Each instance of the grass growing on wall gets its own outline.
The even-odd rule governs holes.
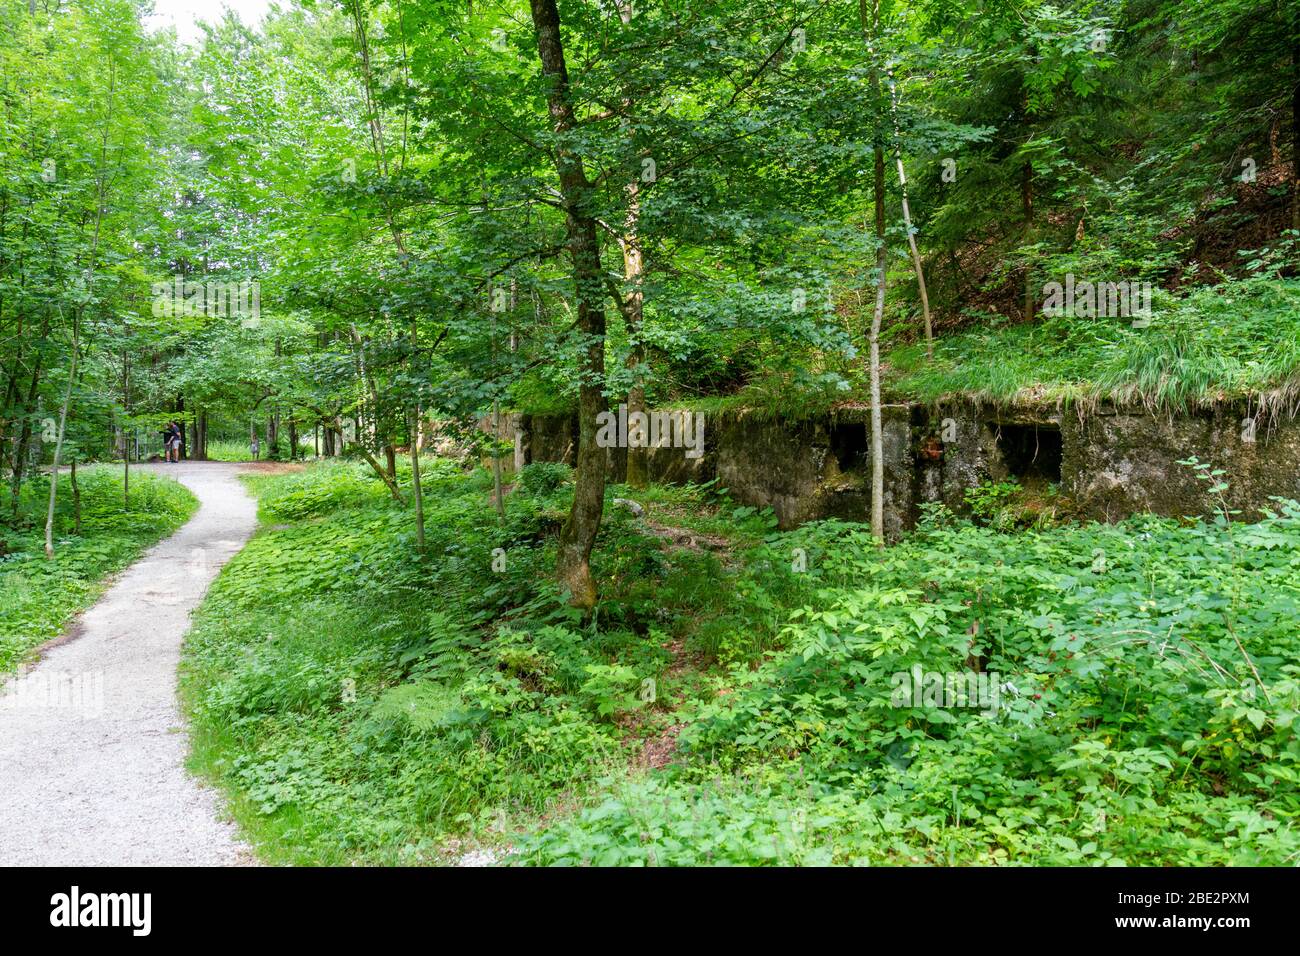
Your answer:
[[[1030,323],[990,320],[973,329],[937,335],[932,362],[913,325],[898,321],[892,331],[906,343],[892,346],[886,334],[882,359],[884,399],[887,403],[969,400],[1005,405],[1094,403],[1103,400],[1173,411],[1249,398],[1268,408],[1293,407],[1300,396],[1300,280],[1260,277],[1196,288],[1180,298],[1156,291],[1150,324],[1135,328],[1131,319],[1040,316]],[[825,355],[809,361],[812,370],[764,370],[733,392],[705,395],[663,395],[656,407],[690,408],[712,416],[741,414],[759,418],[797,419],[827,413],[842,405],[865,407],[869,402],[864,343],[858,342],[859,354],[853,358]],[[524,411],[549,413],[540,403]]]
[[[926,363],[923,344],[912,344],[888,353],[891,393],[926,402],[959,396],[1007,404],[1107,399],[1174,409],[1252,396],[1263,396],[1281,404],[1300,394],[1300,280],[1255,279],[1195,290],[1182,300],[1157,295],[1150,324],[1138,329],[1125,319],[1060,317],[974,330],[936,340],[934,364]]]

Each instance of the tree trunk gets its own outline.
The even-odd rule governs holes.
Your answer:
[[[623,259],[624,277],[630,288],[629,298],[624,307],[624,315],[631,347],[625,365],[635,376],[644,360],[645,352],[641,337],[644,312],[644,296],[642,285],[644,262],[639,236],[640,196],[639,181],[634,177],[626,187],[628,202],[623,234],[620,243]],[[626,458],[625,482],[630,488],[641,489],[648,485],[648,464],[650,449],[644,445],[635,448],[630,441]],[[635,377],[626,400],[629,421],[635,413],[645,413],[645,388]],[[625,25],[630,24],[633,14],[633,0],[619,0],[619,16]],[[625,106],[631,105],[631,97],[624,97]],[[642,435],[643,441],[648,441],[648,435]]]
[[[1025,235],[1027,239],[1031,235],[1033,226],[1033,171],[1031,162],[1026,161],[1022,169],[1022,209],[1024,220]],[[1024,281],[1024,298],[1023,313],[1026,320],[1032,319],[1035,313],[1035,292],[1032,281],[1033,276],[1031,267],[1026,262]]]
[[[16,439],[12,463],[11,512],[14,518],[18,517],[19,501],[31,436],[31,418],[29,412],[38,385],[40,368],[39,363],[33,370],[31,387],[28,398],[28,404],[24,406],[24,417]]]
[[[871,409],[871,534],[878,545],[884,545],[883,515],[883,495],[884,477],[879,342],[885,302],[887,254],[885,242],[885,165],[883,148],[878,144],[874,150],[874,176],[873,189],[875,234],[877,242],[876,257],[876,298],[869,338],[869,366]],[[880,26],[879,0],[875,0],[872,9],[869,43],[874,61]],[[880,99],[879,63],[873,63],[872,86],[878,103]],[[866,31],[865,0],[861,0],[859,10]]]
[[[393,498],[399,503],[405,505],[405,500],[395,479],[387,473],[363,442],[358,440],[355,444],[359,451],[375,473],[385,484]],[[342,420],[337,418],[335,423],[341,437],[342,433]]]
[[[418,406],[412,413],[409,427],[413,433],[409,436],[412,473],[412,486],[416,517],[417,550],[422,556],[425,552],[426,547],[422,490],[419,453],[419,444],[416,440],[414,431],[418,431],[419,423],[419,411]]]
[[[188,452],[186,438],[186,430],[184,426],[184,402],[183,395],[178,395],[176,405],[177,417],[180,433],[180,448],[178,457],[179,461],[188,459]]]
[[[57,493],[58,472],[65,432],[67,417],[76,377],[78,361],[78,320],[74,315],[73,325],[72,348],[68,381],[61,410],[51,471],[50,489],[45,527],[45,554],[48,561],[54,558],[53,527]]]
[[[913,232],[902,153],[901,134],[897,114],[897,100],[895,84],[891,76],[889,82],[894,129],[897,171],[901,195],[901,201],[904,223],[918,286],[922,308],[928,361],[933,362],[933,331],[922,262]]]
[[[1292,228],[1300,232],[1300,40],[1297,40],[1291,56],[1293,89],[1292,108],[1292,172],[1293,176],[1292,221]]]
[[[20,319],[17,334],[18,342],[13,363],[8,374],[7,384],[3,400],[0,404],[0,446],[2,446],[7,435],[10,422],[10,410],[17,399],[18,393],[20,364],[23,357],[22,342],[22,324]]]
[[[491,448],[493,484],[493,503],[499,520],[503,522],[505,517],[502,476],[501,457],[499,448],[501,424],[500,406],[499,399],[494,399],[493,403],[492,424],[492,443]]]
[[[382,447],[389,470],[390,483],[395,485],[396,473],[396,452],[393,446],[391,435],[381,434],[386,431],[381,420],[381,407],[380,398],[376,383],[365,357],[365,342],[354,324],[349,324],[349,332],[355,348],[358,373],[367,390],[370,406],[371,418],[374,424],[374,446],[377,450]],[[356,441],[359,447],[363,444],[360,411],[353,420],[356,430]]]
[[[629,202],[624,234],[621,243],[625,278],[631,287],[624,311],[631,347],[625,366],[635,374],[644,360],[644,346],[640,339],[644,313],[644,296],[641,286],[644,269],[643,255],[639,243],[639,185],[634,179],[627,187]],[[648,470],[649,448],[644,445],[649,435],[642,435],[642,443],[639,448],[628,443],[625,480],[629,487],[640,489],[648,485]],[[644,413],[646,408],[644,385],[634,380],[627,394],[627,407],[629,422],[636,412]]]
[[[74,534],[80,537],[82,523],[81,498],[77,476],[77,461],[75,455],[70,461],[70,480],[73,499],[74,529]]]
[[[30,411],[36,404],[43,361],[43,355],[39,350],[34,358],[29,391],[22,408],[23,421],[15,440],[15,446],[12,461],[11,514],[17,519],[21,488],[31,434],[31,422]],[[44,340],[49,334],[49,318],[48,313],[43,317],[40,339]]]
[[[426,550],[426,540],[420,459],[422,447],[421,437],[421,408],[417,391],[413,405],[409,412],[408,427],[408,440],[410,449],[412,472],[412,491],[415,508],[417,544],[417,552],[423,556]],[[411,319],[410,330],[411,357],[408,368],[413,376],[417,376],[416,360],[418,353],[418,319],[413,315]]]
[[[884,179],[884,161],[883,150],[876,148],[874,159],[875,182],[874,187],[875,229],[878,245],[876,256],[877,284],[875,304],[869,338],[870,387],[871,397],[871,456],[872,462],[871,507],[871,532],[878,544],[884,544],[883,513],[884,481],[883,446],[883,429],[881,405],[881,380],[879,338],[884,313],[887,257],[885,240]]]
[[[543,74],[548,83],[547,100],[552,127],[561,142],[553,154],[566,216],[566,228],[577,297],[577,329],[585,339],[579,386],[579,438],[574,498],[570,515],[559,536],[556,576],[575,606],[589,609],[595,606],[596,590],[590,569],[590,556],[598,533],[603,512],[607,455],[596,443],[597,417],[607,409],[604,394],[604,366],[605,326],[603,278],[596,220],[587,206],[590,188],[582,160],[567,144],[567,135],[576,125],[560,28],[560,19],[555,0],[529,0]]]

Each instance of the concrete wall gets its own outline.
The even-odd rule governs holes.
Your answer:
[[[1224,470],[1229,487],[1225,495],[1231,508],[1242,510],[1244,517],[1257,517],[1260,508],[1271,507],[1270,496],[1300,499],[1300,422],[1293,418],[1254,419],[1253,441],[1245,440],[1252,431],[1243,423],[1247,416],[1245,406],[1228,406],[1176,417],[1106,407],[1081,419],[1067,415],[1062,424],[1066,450],[1062,486],[1084,513],[1102,520],[1112,520],[1138,511],[1173,516],[1202,514],[1214,508],[1214,502],[1192,469],[1177,462],[1193,457]]]
[[[829,416],[791,422],[740,415],[719,422],[717,476],[735,500],[761,507],[772,506],[782,528],[821,518],[836,517],[847,520],[870,521],[869,411],[856,409]],[[882,409],[883,439],[886,478],[884,508],[887,533],[897,535],[915,521],[915,489],[910,412],[905,406],[890,406]]]
[[[882,411],[886,479],[884,509],[887,535],[895,537],[915,524],[922,502],[941,502],[958,512],[964,508],[964,491],[983,482],[1017,478],[1023,481],[1055,482],[1080,516],[1112,521],[1140,511],[1172,516],[1203,514],[1214,506],[1191,469],[1176,462],[1194,456],[1226,471],[1229,504],[1253,518],[1272,495],[1300,499],[1300,419],[1258,420],[1252,442],[1243,440],[1245,407],[1227,407],[1172,417],[1105,406],[1085,412],[1048,406],[1010,411],[980,404],[953,403],[936,406],[886,406]],[[651,449],[649,470],[652,481],[667,483],[704,482],[716,477],[737,502],[773,509],[783,528],[827,517],[867,522],[870,512],[869,410],[856,408],[800,420],[778,420],[745,413],[712,416],[706,421],[704,457],[688,460],[681,448]],[[540,460],[573,462],[577,441],[575,416],[510,416],[501,432],[520,436],[518,464]],[[610,479],[622,482],[626,472],[626,449],[610,449]]]
[[[1229,506],[1242,511],[1244,517],[1256,517],[1272,496],[1300,499],[1300,421],[1291,417],[1257,418],[1253,430],[1245,426],[1246,407],[1229,405],[1175,415],[1104,405],[1088,410],[1045,407],[1008,411],[980,405],[948,405],[926,413],[920,429],[930,436],[942,432],[945,420],[952,440],[941,442],[942,456],[936,464],[918,456],[922,477],[919,495],[922,501],[941,501],[958,511],[964,491],[984,480],[1024,479],[1024,455],[1008,455],[1015,443],[1008,438],[1040,440],[1044,455],[1049,457],[1055,444],[1059,490],[1080,516],[1109,522],[1142,511],[1173,517],[1208,513],[1216,504],[1192,468],[1178,463],[1193,457],[1224,470]]]

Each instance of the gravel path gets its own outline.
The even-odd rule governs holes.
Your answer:
[[[189,617],[222,565],[242,547],[256,524],[256,506],[235,476],[240,466],[210,463],[140,466],[180,480],[200,499],[201,507],[187,524],[132,565],[68,633],[45,651],[39,664],[12,682],[0,700],[0,865],[220,865],[252,863],[251,851],[237,840],[233,824],[221,821],[217,793],[197,783],[182,767],[189,747],[177,699],[177,667]]]

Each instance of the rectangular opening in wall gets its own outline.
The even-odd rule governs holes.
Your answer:
[[[1062,453],[1063,449],[1061,432],[1057,427],[1045,425],[1033,425],[991,424],[1003,462],[1011,476],[1020,479],[1060,482],[1061,477]]]
[[[841,473],[869,469],[869,448],[866,425],[853,423],[835,424],[830,430],[830,448],[839,466]]]

